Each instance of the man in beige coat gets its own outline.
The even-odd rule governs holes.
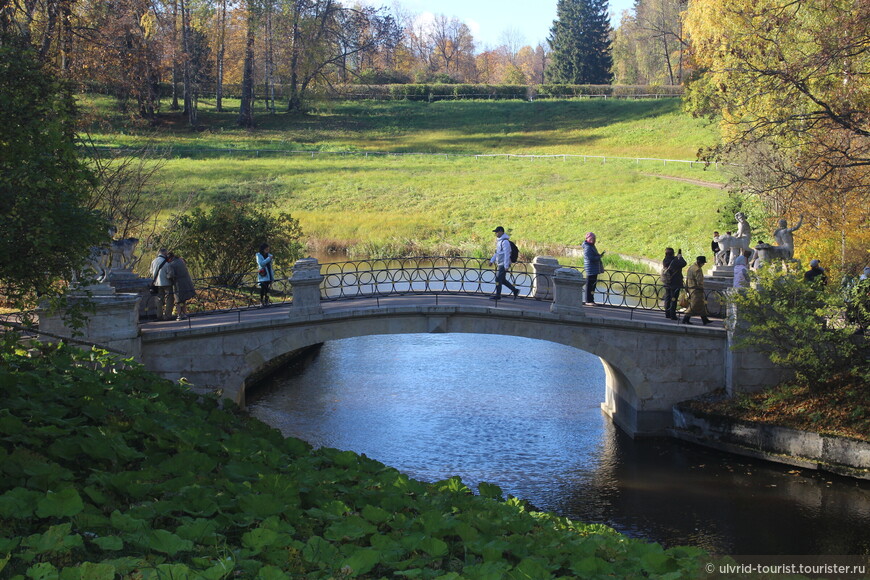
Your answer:
[[[690,319],[692,315],[699,315],[704,325],[710,324],[711,322],[707,316],[706,299],[704,289],[704,283],[703,266],[706,262],[706,256],[698,256],[695,263],[690,266],[686,275],[686,283],[689,305],[682,320],[682,324],[691,324]]]

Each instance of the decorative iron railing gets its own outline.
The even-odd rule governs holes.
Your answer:
[[[324,277],[321,287],[323,300],[339,300],[351,298],[411,294],[463,294],[484,295],[494,292],[496,272],[485,259],[465,257],[405,257],[407,258],[373,259],[322,264],[321,272]],[[513,284],[519,288],[521,295],[527,295],[532,287],[534,276],[529,264],[519,263],[514,265],[510,275]]]
[[[358,260],[323,264],[320,271],[325,278],[321,284],[322,300],[337,300],[365,297],[383,297],[393,295],[426,294],[461,294],[484,295],[493,293],[495,288],[495,271],[485,259],[465,257],[407,257],[405,258]],[[610,271],[598,276],[595,293],[596,302],[610,306],[649,310],[663,310],[665,290],[656,274],[621,271]],[[520,262],[513,265],[509,277],[513,285],[520,289],[520,297],[534,298],[533,291],[536,284],[552,288],[552,279],[535,272],[533,264]],[[713,316],[723,316],[725,307],[724,294],[719,290],[706,290],[709,314]],[[582,267],[562,266],[578,270],[582,273]]]
[[[187,302],[188,312],[192,314],[211,312],[223,312],[246,309],[260,306],[260,287],[257,281],[258,277],[256,271],[230,276],[200,278],[194,279],[194,285],[196,292],[196,296]],[[292,301],[292,289],[288,277],[288,273],[276,268],[274,281],[270,286],[268,294],[270,303],[275,304],[283,304]]]

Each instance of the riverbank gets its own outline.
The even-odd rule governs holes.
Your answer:
[[[862,479],[870,479],[870,391],[857,380],[838,377],[815,389],[803,385],[787,383],[759,393],[743,394],[730,398],[721,393],[703,399],[681,403],[674,408],[675,426],[672,436],[719,450],[805,468],[822,470]]]

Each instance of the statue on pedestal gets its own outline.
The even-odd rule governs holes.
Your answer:
[[[743,255],[743,251],[750,251],[751,227],[744,213],[738,212],[734,215],[738,225],[736,234],[733,238],[731,249],[731,255],[728,264],[733,266],[738,256]],[[750,263],[753,261],[750,258]]]
[[[775,247],[775,256],[788,261],[793,260],[794,250],[794,243],[793,232],[801,228],[803,216],[801,214],[798,224],[791,228],[788,228],[786,219],[779,219],[779,228],[775,230],[773,235],[777,243]]]

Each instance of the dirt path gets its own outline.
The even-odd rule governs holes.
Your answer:
[[[726,184],[717,183],[694,179],[678,177],[643,173],[644,176],[660,178],[689,183],[698,186],[719,189],[726,189]]]

